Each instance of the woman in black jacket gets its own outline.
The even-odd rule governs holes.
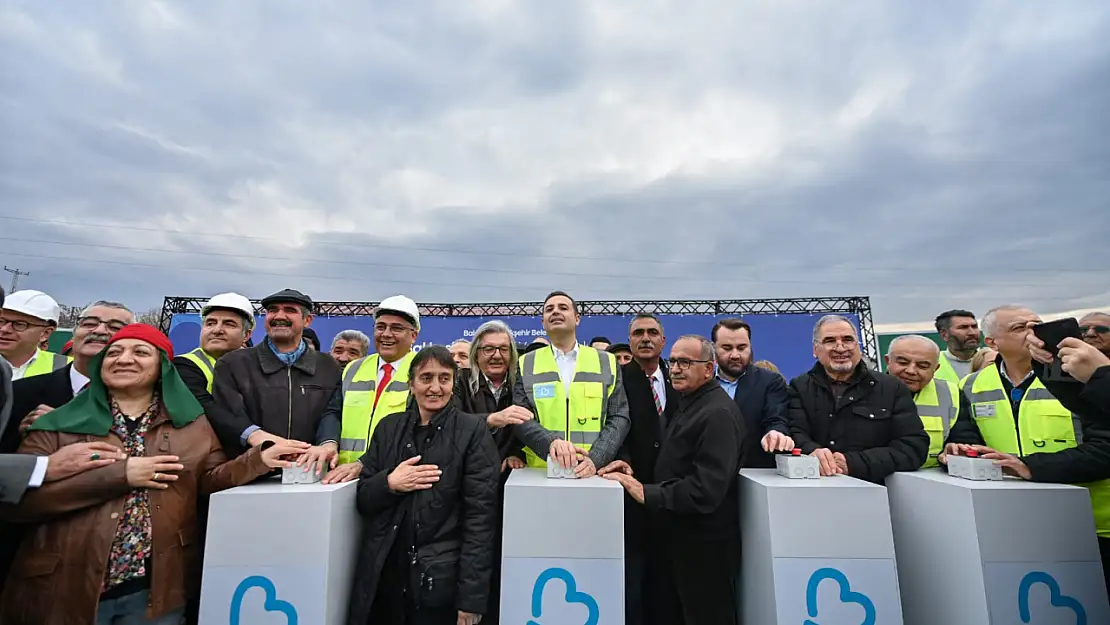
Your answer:
[[[497,450],[482,418],[458,411],[451,399],[457,369],[447,348],[432,345],[417,352],[410,365],[410,401],[407,411],[385,417],[377,428],[362,461],[363,467],[358,483],[357,508],[365,520],[363,538],[357,563],[348,624],[386,623],[401,625],[473,625],[487,609],[496,519],[499,461]]]

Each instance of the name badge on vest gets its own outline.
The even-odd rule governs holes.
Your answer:
[[[555,383],[545,383],[534,386],[534,399],[545,399],[554,398],[556,395]]]
[[[995,404],[973,404],[974,418],[992,418],[996,416]]]

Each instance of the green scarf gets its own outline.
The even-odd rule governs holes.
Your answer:
[[[41,416],[28,429],[100,436],[106,436],[114,423],[107,390],[101,377],[101,368],[104,355],[104,350],[90,361],[90,385],[68,403]],[[203,414],[203,409],[195,397],[182,380],[165,353],[160,351],[161,363],[160,389],[162,403],[175,428],[184,427]]]

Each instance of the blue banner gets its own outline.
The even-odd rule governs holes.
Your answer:
[[[755,358],[772,361],[788,379],[807,371],[814,363],[812,348],[812,328],[822,314],[781,314],[777,315],[750,315],[742,317],[751,326]],[[469,339],[481,324],[491,319],[500,319],[512,327],[517,344],[526,344],[544,335],[540,318],[524,316],[484,317],[423,317],[416,348],[437,344],[446,345],[459,338]],[[667,341],[663,356],[669,355],[670,345],[682,335],[696,334],[708,337],[717,319],[733,316],[687,315],[660,315]],[[614,316],[583,317],[576,336],[583,342],[597,336],[603,336],[615,343],[628,342],[628,329],[632,316]],[[343,330],[354,329],[364,332],[372,339],[374,323],[372,317],[316,317],[311,325],[320,338],[323,350],[327,351],[334,336]],[[199,344],[200,314],[177,314],[171,322],[170,335],[176,353],[183,353],[196,348]],[[256,344],[265,336],[263,318],[259,317],[253,339]],[[854,315],[844,314],[858,327],[858,318]]]

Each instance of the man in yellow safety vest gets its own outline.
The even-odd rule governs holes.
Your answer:
[[[971,361],[980,345],[980,330],[978,322],[972,312],[958,309],[946,311],[935,318],[935,326],[940,337],[947,345],[947,349],[942,352],[938,361],[939,368],[935,376],[957,386],[961,380],[971,373]]]
[[[970,403],[958,385],[936,376],[942,357],[939,347],[928,338],[918,335],[902,335],[890,342],[886,356],[887,372],[902,381],[912,393],[919,417],[929,438],[929,452],[923,468],[939,466],[937,458],[942,452],[950,430],[960,414],[970,412]]]
[[[963,379],[962,388],[971,402],[971,414],[962,414],[945,447],[945,454],[965,454],[969,445],[986,445],[977,449],[986,458],[997,460],[1007,473],[1032,481],[1065,481],[1087,487],[1090,492],[1096,529],[1103,549],[1110,549],[1110,480],[1103,479],[1109,472],[1105,458],[1110,457],[1110,433],[1092,423],[1084,422],[1061,404],[1035,375],[1026,341],[1031,325],[1041,320],[1034,312],[1022,306],[1008,305],[990,310],[984,318],[984,329],[988,345],[1000,353],[994,362]]]
[[[254,308],[249,299],[236,293],[223,293],[213,297],[203,306],[201,313],[200,347],[175,358],[174,362],[182,379],[205,408],[213,401],[211,395],[216,361],[224,354],[240,349],[250,337],[255,323]]]
[[[368,447],[377,424],[388,415],[404,411],[409,398],[409,367],[414,354],[412,349],[420,330],[419,308],[413,300],[402,295],[385,298],[375,311],[374,341],[375,353],[349,363],[344,369],[341,387],[333,394],[319,426],[317,437],[319,443],[308,452],[306,460],[321,468],[327,466],[333,469],[325,476],[324,483],[336,483],[356,479],[362,467],[359,460]]]
[[[15,291],[7,296],[4,306],[0,311],[0,353],[10,364],[13,372],[12,381],[54,372],[63,368],[70,362],[70,358],[42,350],[38,346],[48,339],[57,327],[61,309],[55,300],[43,292],[32,290]]]
[[[621,370],[614,355],[577,342],[576,331],[581,319],[576,303],[568,294],[556,290],[545,299],[542,310],[542,323],[552,345],[524,354],[519,361],[519,375],[513,389],[514,403],[533,413],[537,417],[516,425],[515,434],[525,446],[526,464],[532,467],[544,467],[549,456],[565,468],[574,468],[576,477],[590,477],[614,459],[630,428],[627,398],[622,385]]]

